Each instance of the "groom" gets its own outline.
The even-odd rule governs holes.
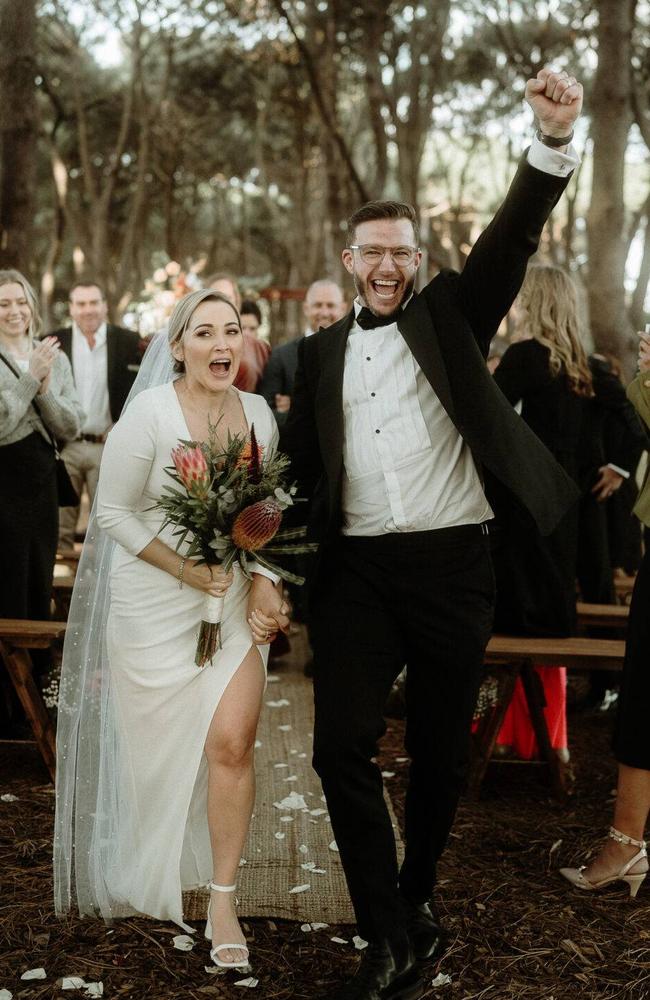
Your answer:
[[[354,978],[325,1000],[416,1000],[424,991],[418,964],[439,949],[440,932],[428,902],[435,884],[436,865],[450,831],[468,763],[469,732],[492,621],[494,592],[486,524],[493,515],[483,485],[492,478],[528,511],[543,533],[550,532],[577,496],[572,483],[495,387],[484,362],[491,340],[518,291],[545,222],[561,194],[577,161],[569,146],[583,91],[573,77],[545,69],[527,84],[526,97],[539,122],[539,131],[522,161],[504,204],[474,247],[462,273],[441,272],[417,295],[413,287],[421,258],[415,212],[399,202],[371,202],[351,217],[342,261],[353,278],[357,294],[353,309],[342,321],[302,341],[291,413],[281,440],[303,495],[311,496],[310,527],[321,548],[311,583],[316,717],[314,766],[321,777],[360,932],[370,942]],[[384,800],[381,774],[373,759],[385,726],[382,713],[390,687],[406,663],[406,745],[411,761],[405,816],[406,856],[398,871],[394,835]]]

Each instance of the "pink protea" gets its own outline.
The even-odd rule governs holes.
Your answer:
[[[272,500],[264,500],[247,507],[240,512],[234,522],[231,534],[232,540],[237,547],[246,551],[255,551],[261,548],[274,537],[282,521],[282,509],[278,503]]]
[[[207,463],[202,449],[199,445],[193,446],[179,445],[172,450],[172,459],[180,479],[190,495],[198,499],[203,499],[207,496],[210,486],[210,476]]]

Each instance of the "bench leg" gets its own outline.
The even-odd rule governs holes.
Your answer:
[[[474,740],[474,748],[467,789],[468,797],[472,799],[478,798],[480,787],[492,755],[496,741],[508,708],[513,696],[519,669],[516,664],[511,667],[499,668],[498,676],[497,701],[485,725],[481,724]]]
[[[32,729],[43,760],[53,781],[55,777],[56,743],[54,728],[33,677],[31,658],[27,650],[10,647],[2,643],[0,649],[10,678]]]
[[[526,661],[521,668],[521,678],[530,717],[540,754],[549,766],[552,786],[555,793],[561,800],[567,796],[567,785],[565,769],[556,752],[552,747],[544,714],[544,701],[542,683],[539,675],[530,661]]]

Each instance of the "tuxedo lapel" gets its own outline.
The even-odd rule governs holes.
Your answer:
[[[318,340],[320,368],[320,375],[315,404],[315,413],[321,452],[329,486],[331,509],[334,509],[337,502],[343,455],[343,402],[342,395],[346,345],[348,334],[354,320],[354,309],[349,314],[330,328]]]
[[[452,421],[456,424],[456,417],[450,385],[438,338],[429,309],[423,296],[415,293],[399,317],[397,323],[398,329],[418,364]]]
[[[72,328],[66,328],[59,331],[55,334],[59,341],[61,348],[68,358],[74,375],[73,357],[72,354]]]

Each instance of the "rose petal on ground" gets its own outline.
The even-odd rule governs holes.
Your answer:
[[[313,931],[315,931],[328,928],[328,924],[324,922],[312,922],[311,926]]]
[[[278,763],[274,764],[274,768],[279,769],[287,768],[289,767],[288,763],[284,762],[280,762],[282,763]]]
[[[84,996],[90,998],[95,998],[103,996],[103,982],[93,982],[87,984],[84,992]]]
[[[301,854],[305,854],[309,853],[309,849],[308,848],[305,844],[301,844],[298,849]]]
[[[304,933],[311,932],[312,928],[311,924],[302,924],[301,927],[301,931],[306,932]]]
[[[259,980],[251,976],[244,979],[235,982],[234,985],[239,986],[251,988],[257,987]]]
[[[18,801],[18,797],[10,793],[5,793],[0,796],[0,801],[6,802],[8,803]]]
[[[313,862],[308,862],[300,865],[301,869],[305,870],[306,871],[311,871],[315,868],[316,864],[316,863],[312,861]]]
[[[314,868],[310,871],[316,874],[323,874],[323,875],[327,874],[326,870],[318,868]]]
[[[258,740],[256,740],[254,744],[254,748],[257,748],[255,749],[262,747],[263,745],[262,741]]]
[[[66,977],[62,979],[60,988],[63,990],[74,989],[81,989],[87,985],[85,980],[81,977],[74,977]]]
[[[280,681],[280,677],[276,675],[272,674],[267,677],[267,683],[276,683]]]
[[[276,701],[267,701],[266,704],[268,707],[275,708],[286,706],[290,706],[290,702],[286,698],[282,698]]]
[[[338,853],[339,851],[338,847],[335,840],[333,840],[329,845],[329,849],[333,851]]]
[[[403,763],[408,762],[409,758],[407,757],[399,757],[395,758],[395,763]]]
[[[173,944],[175,949],[183,951],[191,951],[195,943],[193,939],[187,935],[178,935],[173,938]]]
[[[383,778],[391,778],[395,776],[395,772],[389,771],[382,771],[381,773]]]
[[[303,796],[295,791],[293,791],[280,802],[273,803],[275,807],[282,810],[303,810],[307,808],[305,800]]]
[[[289,724],[278,725],[278,730],[283,732],[287,732],[292,730],[292,726]]]
[[[5,989],[0,989],[0,1000],[12,1000],[13,994],[9,990]]]
[[[334,943],[346,945],[349,942],[345,939],[340,938],[340,937],[335,936],[330,939]]]
[[[290,816],[284,816],[280,817],[280,822],[287,823],[292,822],[294,821],[294,817]]]
[[[274,835],[276,840],[281,840],[285,839],[285,834],[281,832],[276,832]]]
[[[299,885],[289,890],[289,894],[296,894],[304,892],[310,889],[310,883]]]
[[[362,938],[358,935],[355,935],[352,939],[356,950],[362,950],[368,947],[368,942]]]
[[[286,782],[293,782],[298,780],[298,776],[294,775],[292,775],[282,779]]]
[[[40,967],[34,969],[28,970],[22,974],[20,978],[24,981],[33,980],[42,980],[48,978],[44,968]]]
[[[451,985],[452,981],[451,976],[441,973],[433,979],[431,985],[434,987],[438,987],[442,986]]]
[[[310,810],[310,816],[315,817],[321,816],[326,814],[327,810],[323,808],[318,808]]]

